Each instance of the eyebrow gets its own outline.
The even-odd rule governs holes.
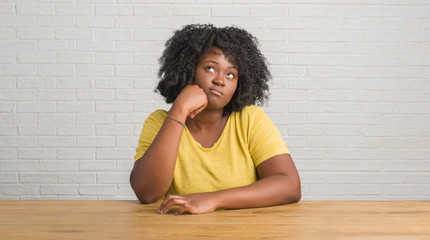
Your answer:
[[[205,63],[212,63],[218,65],[219,65],[219,63],[213,60],[209,60],[204,62]],[[232,69],[236,69],[237,71],[237,68],[236,67],[232,65],[233,66],[228,66],[228,68]]]

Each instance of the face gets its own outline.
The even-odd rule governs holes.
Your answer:
[[[216,110],[223,109],[230,101],[237,87],[238,79],[238,71],[237,66],[228,60],[221,49],[213,47],[200,57],[196,67],[194,84],[196,84],[203,89],[207,96],[208,100],[208,110]]]

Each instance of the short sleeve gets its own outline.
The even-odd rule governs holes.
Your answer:
[[[164,110],[156,110],[155,112],[151,113],[145,121],[138,141],[138,145],[136,149],[136,154],[134,157],[135,162],[141,158],[151,144],[158,133],[168,113]]]
[[[250,153],[255,165],[256,166],[268,159],[277,155],[284,154],[290,154],[286,144],[283,140],[281,135],[275,125],[263,110],[262,108],[255,106],[253,111],[249,113],[249,117],[248,124],[250,124],[248,131],[248,139],[249,149]]]

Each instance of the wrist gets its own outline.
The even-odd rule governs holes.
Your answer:
[[[187,118],[188,114],[186,110],[179,106],[175,106],[175,104],[174,104],[169,111],[168,114],[178,120],[184,123],[186,123],[185,122]]]

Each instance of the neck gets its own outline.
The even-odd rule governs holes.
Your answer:
[[[211,111],[204,109],[206,110],[204,110],[198,114],[192,119],[188,117],[186,121],[187,126],[191,127],[195,127],[200,130],[208,130],[213,129],[219,127],[220,124],[223,118],[223,115],[224,111],[222,110]]]

